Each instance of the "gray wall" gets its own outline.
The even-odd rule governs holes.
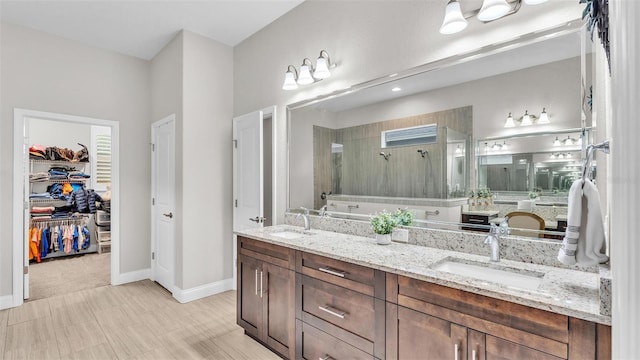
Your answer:
[[[148,268],[150,240],[148,231],[140,231],[150,227],[149,204],[150,163],[149,130],[150,79],[147,61],[84,45],[30,29],[3,23],[1,27],[1,78],[0,147],[0,227],[0,295],[12,294],[12,240],[11,231],[13,219],[12,198],[13,176],[12,172],[13,152],[13,108],[21,108],[112,120],[120,122],[121,150],[120,165],[125,171],[121,171],[121,223],[120,272],[128,272]]]

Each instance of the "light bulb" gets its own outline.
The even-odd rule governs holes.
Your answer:
[[[329,65],[326,57],[320,56],[317,60],[316,64],[316,68],[313,75],[316,79],[323,79],[327,78],[331,76],[331,72],[329,70]]]
[[[304,64],[300,66],[300,73],[297,82],[300,85],[304,85],[311,84],[315,81],[311,75],[310,68],[308,65]]]
[[[546,111],[546,108],[543,108],[543,110],[537,122],[539,124],[549,124],[550,122],[548,115]]]
[[[507,2],[506,0],[484,0],[481,8],[477,16],[478,20],[486,22],[490,21],[495,20],[504,16],[511,10],[511,6]]]
[[[439,30],[441,34],[453,34],[461,31],[465,29],[468,24],[461,11],[460,3],[456,0],[450,0],[446,7],[443,22]]]
[[[506,128],[510,128],[515,127],[515,123],[512,116],[511,112],[510,112],[505,122],[504,127]]]
[[[532,125],[532,123],[530,115],[529,116],[528,111],[525,111],[525,113],[523,116],[521,124],[523,126],[527,126]]]
[[[290,70],[288,70],[285,74],[285,79],[282,88],[284,90],[294,90],[298,88],[298,83],[297,85],[296,80],[294,72]]]

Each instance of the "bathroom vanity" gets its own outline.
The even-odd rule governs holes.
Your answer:
[[[238,232],[238,282],[237,321],[247,334],[282,356],[291,359],[489,359],[496,358],[531,359],[609,359],[611,352],[611,317],[600,314],[599,280],[598,273],[572,270],[507,260],[492,264],[487,257],[422,246],[396,243],[381,247],[371,238],[287,225]]]

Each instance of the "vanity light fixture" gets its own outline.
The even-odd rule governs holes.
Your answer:
[[[553,146],[560,146],[561,144],[561,142],[560,142],[558,137],[556,135],[556,138],[553,143]]]
[[[526,109],[524,115],[514,121],[511,111],[504,124],[504,128],[510,128],[514,127],[519,124],[521,126],[529,126],[534,124],[548,124],[550,123],[548,115],[545,107],[539,117],[535,115],[527,113],[529,112]]]
[[[484,0],[480,9],[477,9],[463,14],[459,0],[449,0],[445,8],[445,15],[439,31],[442,34],[452,34],[457,33],[465,29],[468,24],[467,20],[472,17],[476,16],[481,22],[487,23],[518,12],[523,1],[527,5],[538,5],[548,0]]]
[[[456,154],[462,154],[463,152],[464,151],[462,146],[458,144],[455,151]]]
[[[505,151],[508,150],[509,146],[506,142],[507,141],[504,141],[501,147],[501,150]]]
[[[282,88],[285,90],[294,90],[298,88],[298,85],[305,85],[312,84],[323,79],[330,77],[331,75],[330,69],[335,68],[335,64],[331,62],[329,54],[326,50],[321,50],[320,54],[316,62],[316,66],[314,69],[312,61],[308,58],[304,58],[300,67],[299,74],[294,66],[289,65],[285,74],[285,80]]]
[[[297,80],[298,76],[298,75],[297,71],[293,65],[289,65],[285,74],[285,79],[282,88],[284,90],[294,90],[298,88]]]

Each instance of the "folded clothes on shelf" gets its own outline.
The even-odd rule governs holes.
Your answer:
[[[51,213],[56,209],[52,206],[45,207],[33,206],[30,211],[33,214],[49,214]]]
[[[49,180],[49,174],[45,172],[36,172],[38,173],[33,173],[29,175],[29,180],[32,182],[43,181],[45,181]]]
[[[68,173],[68,177],[72,179],[90,178],[90,175],[82,172],[80,171],[71,171]]]
[[[51,194],[48,192],[45,192],[41,193],[31,193],[29,196],[30,199],[48,199],[52,198]]]

